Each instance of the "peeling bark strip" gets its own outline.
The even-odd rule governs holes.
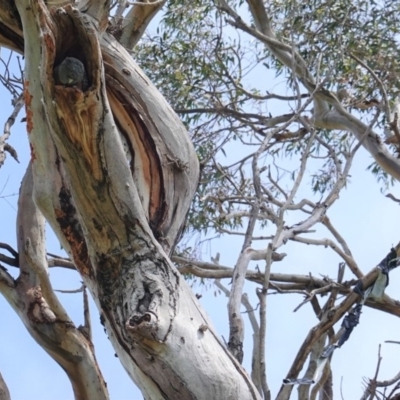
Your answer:
[[[80,5],[83,13],[69,5],[49,12],[42,1],[18,0],[17,5],[25,36],[26,82],[25,100],[29,118],[30,142],[35,152],[33,166],[35,202],[72,258],[99,309],[111,341],[125,369],[141,389],[146,399],[260,399],[259,394],[248,376],[220,341],[196,299],[167,256],[178,236],[197,186],[199,169],[197,158],[184,126],[165,100],[115,38],[104,32],[108,3],[88,0]],[[78,60],[84,66],[85,84],[79,79],[60,76],[60,72],[67,64],[66,59]],[[56,305],[45,298],[57,318]],[[86,379],[91,375],[83,369],[79,371]],[[88,395],[85,399],[101,399],[94,395]],[[198,329],[207,325],[207,331]],[[79,377],[69,377],[74,382]]]

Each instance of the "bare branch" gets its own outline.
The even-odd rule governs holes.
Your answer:
[[[289,121],[292,122],[295,114],[285,114],[274,117],[266,117],[266,116],[254,113],[243,113],[227,107],[219,107],[215,108],[203,108],[181,109],[175,109],[174,111],[178,114],[186,115],[189,114],[216,114],[221,115],[232,116],[238,119],[242,120],[246,120],[247,124],[249,119],[256,120],[254,121],[266,128],[271,128],[275,127],[279,124],[284,123]],[[275,136],[279,138],[278,133],[272,136]]]
[[[314,239],[301,237],[297,235],[290,239],[290,240],[302,243],[319,246],[329,247],[333,250],[346,262],[350,269],[355,275],[358,278],[362,278],[363,274],[354,261],[353,257],[349,256],[343,251],[340,249],[336,243],[329,239]]]
[[[76,270],[76,268],[73,262],[69,260],[63,259],[65,258],[59,258],[53,257],[47,259],[48,267],[62,267],[67,269]]]
[[[329,129],[338,129],[352,132],[359,141],[362,141],[362,146],[366,148],[380,166],[395,179],[400,180],[400,164],[398,159],[391,154],[383,143],[378,134],[373,131],[365,124],[347,111],[333,93],[320,90],[315,96],[319,97],[323,100],[333,105],[333,109],[325,113],[315,120],[315,125],[322,128]]]
[[[228,304],[230,329],[228,347],[241,363],[243,356],[243,351],[242,349],[244,337],[244,332],[243,321],[240,312],[240,302],[247,269],[250,259],[247,253],[253,249],[249,249],[252,239],[252,237],[260,207],[261,190],[260,189],[260,173],[257,165],[259,156],[263,153],[269,142],[272,136],[273,130],[263,140],[261,145],[254,156],[252,162],[253,180],[256,193],[256,197],[251,207],[251,215],[249,220],[245,238],[240,256],[234,269],[234,278]],[[269,258],[269,267],[271,264],[272,247],[269,246],[267,252],[267,261]],[[268,282],[266,286],[268,289]]]
[[[132,6],[125,18],[123,19],[122,30],[119,42],[128,49],[133,49],[143,35],[145,30],[155,15],[159,12],[166,2],[166,0],[146,0],[142,2],[127,2]]]
[[[310,400],[315,400],[319,392],[321,395],[320,399],[325,400],[329,400],[333,398],[332,393],[331,396],[330,395],[324,396],[325,392],[324,394],[325,385],[330,377],[331,377],[332,373],[330,362],[327,362],[323,370],[321,377],[311,390],[310,396]]]
[[[271,393],[267,383],[266,366],[266,357],[265,353],[266,343],[266,301],[267,289],[256,289],[256,293],[260,301],[260,308],[259,312],[260,318],[260,330],[258,348],[259,355],[260,369],[261,383],[265,400],[271,400]]]
[[[310,330],[290,368],[287,378],[295,378],[301,370],[308,355],[315,341],[319,339],[321,335],[333,326],[338,320],[342,318],[347,311],[358,301],[359,295],[352,291],[340,304],[332,309],[329,317],[324,317],[315,327]],[[379,271],[377,267],[370,271],[367,275],[364,276],[361,282],[363,288],[368,288],[376,281]],[[292,389],[292,386],[282,386],[277,398],[279,400],[287,399]],[[400,253],[400,242],[399,244],[394,248],[398,256]]]
[[[344,239],[334,227],[331,222],[327,215],[326,215],[322,221],[323,225],[329,230],[341,246],[343,250],[347,257],[347,258],[346,262],[351,270],[358,278],[362,278],[364,276],[363,275],[354,259],[349,247]]]
[[[18,259],[18,252],[11,246],[5,243],[0,243],[0,248],[4,249],[8,251],[13,255],[16,260]]]
[[[313,299],[317,294],[325,294],[331,291],[336,285],[335,283],[331,283],[331,284],[325,286],[321,288],[312,290],[307,296],[305,300],[296,307],[293,311],[294,312],[298,311],[302,306]]]
[[[306,63],[297,52],[293,52],[293,48],[289,45],[285,44],[278,40],[276,38],[272,30],[271,26],[267,17],[261,22],[265,25],[261,27],[264,31],[264,33],[244,23],[241,17],[229,6],[225,0],[219,0],[221,10],[227,13],[233,19],[228,21],[231,25],[240,29],[258,39],[267,45],[271,51],[282,63],[290,68],[294,65],[296,72],[304,85],[309,91],[313,91],[315,87],[314,81],[308,70]],[[265,8],[261,16],[265,15]],[[259,17],[255,17],[255,21],[259,20]],[[292,53],[295,57],[295,60],[292,59]]]
[[[368,384],[360,400],[365,400],[370,399],[368,400],[373,400],[375,396],[377,387],[377,379],[382,359],[381,354],[381,346],[379,343],[378,352],[378,358],[375,375],[373,379],[370,379]]]
[[[400,379],[400,372],[393,377],[393,378],[383,381],[377,381],[376,384],[377,387],[386,387],[391,385],[399,381]]]
[[[381,167],[388,173],[396,179],[400,181],[400,162],[395,157],[391,155],[383,144],[378,135],[373,131],[364,136],[365,132],[369,130],[365,124],[346,111],[334,94],[326,90],[319,90],[314,96],[314,122],[315,126],[327,129],[339,129],[352,132],[362,144],[370,153]],[[264,8],[260,16],[252,14],[258,28],[264,31],[248,26],[232,8],[227,4],[225,0],[219,0],[221,9],[234,19],[228,23],[248,33],[267,45],[273,54],[285,65],[290,69],[294,68],[295,73],[300,80],[310,93],[315,90],[315,82],[309,71],[305,62],[294,49],[292,46],[283,43],[277,40],[273,32]],[[252,0],[250,8],[259,11],[263,8],[262,4]],[[334,105],[333,110],[329,110],[327,103]]]
[[[308,366],[306,371],[304,375],[304,379],[315,382],[316,386],[319,386],[319,382],[324,378],[324,370],[325,372],[327,361],[323,368],[322,375],[318,376],[320,371],[317,371],[319,358],[324,347],[326,341],[327,335],[325,332],[314,344],[310,350],[310,354]],[[299,398],[309,398],[310,387],[309,383],[298,387]]]
[[[68,290],[64,290],[58,289],[54,291],[57,292],[65,294],[73,294],[80,293],[84,291],[84,286],[83,284],[77,289]]]
[[[241,301],[242,301],[242,304],[245,308],[253,330],[253,340],[252,363],[252,367],[251,374],[252,380],[254,384],[257,388],[260,393],[262,392],[261,382],[260,367],[259,339],[260,335],[260,330],[259,325],[255,316],[255,311],[249,302],[247,294],[243,293]],[[215,280],[214,283],[229,299],[230,292],[219,280]]]

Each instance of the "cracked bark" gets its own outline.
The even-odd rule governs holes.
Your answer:
[[[100,310],[101,318],[118,356],[128,373],[141,389],[145,399],[195,399],[226,398],[259,399],[258,394],[249,377],[220,341],[196,299],[168,257],[179,233],[197,184],[198,162],[187,132],[171,108],[119,43],[104,30],[104,11],[100,3],[88,1],[82,6],[83,13],[69,5],[49,11],[42,2],[22,0],[16,2],[17,10],[10,6],[21,22],[25,38],[24,54],[26,59],[24,96],[27,114],[27,127],[32,151],[33,195],[35,202],[71,257]],[[67,56],[81,60],[87,73],[88,87],[66,86],[54,81],[54,70]],[[48,308],[41,303],[35,309],[38,316]],[[200,326],[208,326],[206,331],[198,331]],[[0,22],[4,12],[0,7]],[[126,142],[129,154],[123,149]],[[44,293],[34,292],[39,297]]]

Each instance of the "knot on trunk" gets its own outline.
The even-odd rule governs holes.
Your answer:
[[[158,326],[158,319],[156,315],[150,311],[149,311],[142,314],[141,313],[137,313],[131,316],[125,325],[128,332],[133,334],[137,334],[148,339],[154,340],[158,342],[162,342],[157,338]]]
[[[228,348],[233,356],[237,359],[240,364],[242,364],[243,359],[244,355],[243,348],[243,342],[240,341],[233,337],[231,337],[229,342],[228,343]]]
[[[27,291],[27,296],[29,303],[27,312],[28,318],[32,321],[36,323],[53,323],[56,319],[55,315],[42,295],[41,287],[37,286],[37,287],[32,288]]]

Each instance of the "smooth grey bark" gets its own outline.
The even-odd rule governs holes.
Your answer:
[[[24,34],[25,76],[24,96],[27,114],[27,128],[32,149],[33,195],[36,204],[73,260],[101,313],[101,318],[119,358],[130,376],[138,385],[147,399],[198,399],[225,398],[258,399],[259,395],[247,374],[233,358],[215,333],[197,300],[168,257],[178,236],[197,185],[198,173],[197,158],[185,128],[171,108],[119,43],[106,32],[107,4],[90,1],[81,4],[83,13],[68,5],[61,9],[48,10],[43,2],[21,0],[16,3]],[[54,69],[67,57],[75,57],[84,64],[89,87],[65,86],[54,80]],[[57,302],[48,301],[48,312],[56,315]],[[210,329],[200,330],[205,324]]]

